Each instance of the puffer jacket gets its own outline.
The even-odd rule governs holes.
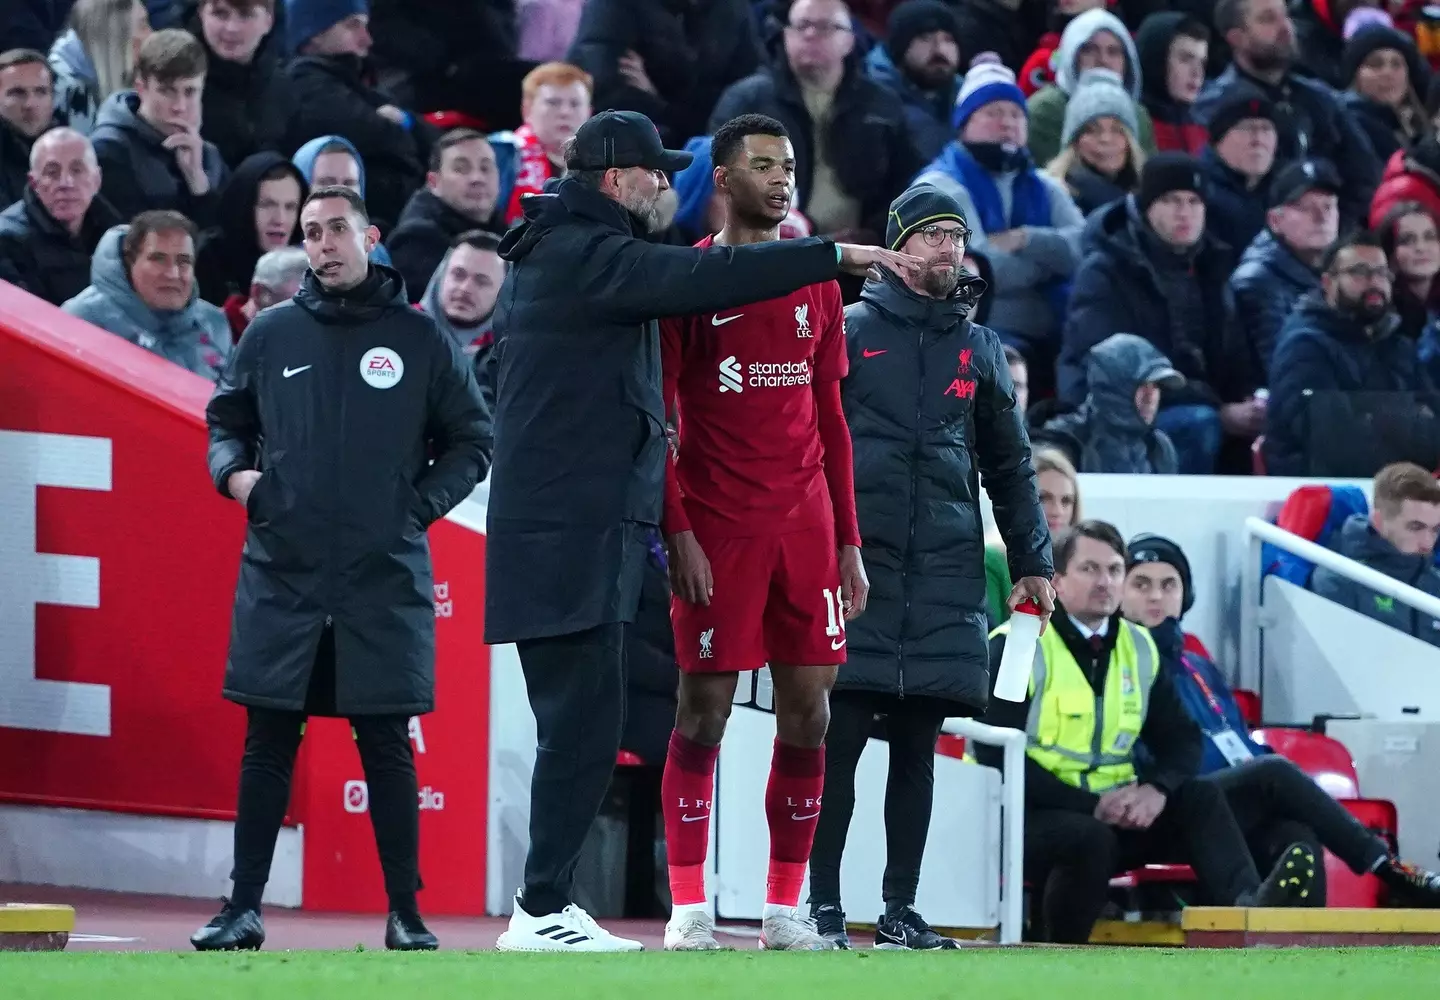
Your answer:
[[[1077,411],[1050,420],[1036,439],[1062,447],[1080,472],[1123,474],[1177,474],[1178,460],[1173,444],[1165,433],[1142,419],[1134,401],[1139,387],[1171,371],[1171,362],[1143,338],[1130,333],[1116,333],[1090,349],[1087,367],[1088,396]]]
[[[198,282],[193,282],[189,302],[184,309],[174,312],[157,312],[144,303],[131,284],[122,259],[122,244],[129,225],[120,225],[112,228],[102,237],[92,259],[90,287],[62,305],[63,310],[144,348],[212,381],[219,376],[231,351],[232,342],[229,323],[219,308],[198,298]]]
[[[1274,353],[1287,318],[1300,298],[1320,287],[1320,277],[1267,228],[1246,248],[1229,282],[1233,297],[1236,335],[1248,348],[1251,370],[1255,374],[1257,386],[1268,385]]]
[[[1387,576],[1435,597],[1440,597],[1440,574],[1431,555],[1404,555],[1377,532],[1365,514],[1354,514],[1343,525],[1336,547],[1339,553]],[[1311,589],[1317,594],[1431,644],[1440,646],[1440,619],[1431,618],[1396,600],[1376,593],[1347,578],[1318,566],[1312,578]]]
[[[985,708],[989,691],[984,527],[978,481],[982,472],[1007,549],[1012,576],[1051,576],[1050,536],[1039,503],[1030,449],[998,335],[967,320],[971,305],[984,283],[970,276],[946,301],[925,297],[889,276],[865,284],[860,301],[844,311],[850,370],[841,387],[854,448],[856,503],[871,594],[866,612],[847,626],[847,661],[840,669],[836,690],[859,690],[940,699],[954,704],[953,714],[974,715]]]
[[[877,45],[865,57],[865,72],[871,80],[889,89],[899,97],[904,109],[905,120],[921,161],[931,161],[955,135],[950,116],[964,76],[957,74],[948,86],[935,91],[924,91],[896,65],[884,45]]]
[[[102,105],[91,137],[102,178],[101,192],[123,219],[130,220],[147,210],[172,210],[181,212],[203,229],[216,223],[220,187],[229,174],[216,146],[203,142],[202,165],[210,186],[204,195],[194,195],[180,171],[174,153],[164,147],[167,136],[138,115],[139,97],[135,91],[121,91],[106,99]]]
[[[1386,164],[1382,179],[1369,207],[1369,220],[1371,228],[1378,229],[1388,211],[1400,202],[1409,201],[1419,202],[1433,215],[1440,219],[1440,143],[1431,137],[1422,140],[1409,150],[1400,150],[1394,153]]]
[[[1266,227],[1270,185],[1276,168],[1252,186],[1247,177],[1229,166],[1216,154],[1213,148],[1207,146],[1198,156],[1200,169],[1208,186],[1206,193],[1206,228],[1211,234],[1242,254]]]

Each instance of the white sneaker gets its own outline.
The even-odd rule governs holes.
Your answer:
[[[634,952],[643,950],[643,945],[638,941],[618,937],[605,930],[582,908],[574,904],[568,905],[560,912],[538,917],[530,915],[520,906],[518,893],[508,928],[497,940],[497,949],[501,951],[524,952]]]
[[[672,916],[665,928],[664,941],[664,951],[690,951],[721,950],[721,946],[715,936],[715,923],[709,913],[703,910],[687,910]]]
[[[814,921],[801,916],[797,908],[763,918],[758,947],[764,950],[788,950],[809,951],[836,950],[838,946],[834,942],[820,935]]]

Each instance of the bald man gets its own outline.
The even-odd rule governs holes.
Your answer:
[[[105,230],[124,221],[99,195],[100,171],[93,147],[85,136],[67,127],[48,130],[31,147],[30,168],[22,198],[0,214],[0,278],[58,306],[90,285],[90,258]]]

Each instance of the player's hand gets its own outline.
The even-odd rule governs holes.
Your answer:
[[[669,572],[672,591],[675,596],[690,603],[708,606],[713,595],[713,578],[710,564],[693,531],[686,530],[669,536]]]
[[[851,545],[842,545],[839,550],[838,562],[840,577],[840,590],[844,617],[846,621],[854,620],[865,610],[868,599],[869,585],[859,547]]]
[[[1041,608],[1041,627],[1040,634],[1044,634],[1055,606],[1055,592],[1049,580],[1033,576],[1022,578],[1015,583],[1007,602],[1008,608],[1013,612],[1018,605],[1027,599],[1034,599]]]
[[[918,273],[924,263],[921,258],[876,246],[836,243],[841,251],[841,270],[849,274],[879,278],[882,270],[889,270],[903,278]]]
[[[254,470],[242,470],[231,474],[227,480],[226,486],[230,495],[243,506],[247,504],[248,498],[256,483],[261,477],[261,473]]]

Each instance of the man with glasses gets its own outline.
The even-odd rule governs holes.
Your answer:
[[[1392,298],[1394,276],[1378,239],[1366,231],[1340,239],[1323,257],[1320,289],[1299,300],[1282,329],[1272,363],[1264,453],[1270,475],[1368,477],[1390,462],[1408,461],[1433,470],[1440,461],[1440,394],[1426,367],[1419,362],[1415,342],[1401,333]]]
[[[795,147],[797,207],[810,219],[816,233],[862,243],[879,243],[889,202],[922,167],[897,94],[867,78],[857,54],[850,12],[843,0],[797,0],[779,15],[783,20],[783,57],[725,90],[710,117],[712,129],[741,114],[758,113],[777,119],[785,126]]]
[[[874,580],[867,614],[849,626],[847,659],[840,669],[831,701],[823,802],[811,860],[811,914],[821,934],[848,948],[839,869],[855,802],[855,769],[871,735],[883,735],[889,742],[889,777],[884,803],[887,862],[881,888],[885,911],[875,919],[875,947],[914,950],[951,949],[956,943],[936,933],[913,907],[931,813],[935,743],[946,716],[976,716],[985,710],[989,689],[983,523],[975,476],[982,476],[1006,545],[1013,587],[1007,604],[1035,598],[1047,614],[1052,606],[1050,540],[1008,362],[998,335],[966,318],[985,284],[961,266],[970,232],[958,202],[933,186],[916,185],[896,200],[889,214],[887,245],[923,259],[921,272],[906,280],[871,279],[845,317],[850,368],[841,390],[856,455],[855,483],[861,540]]]

